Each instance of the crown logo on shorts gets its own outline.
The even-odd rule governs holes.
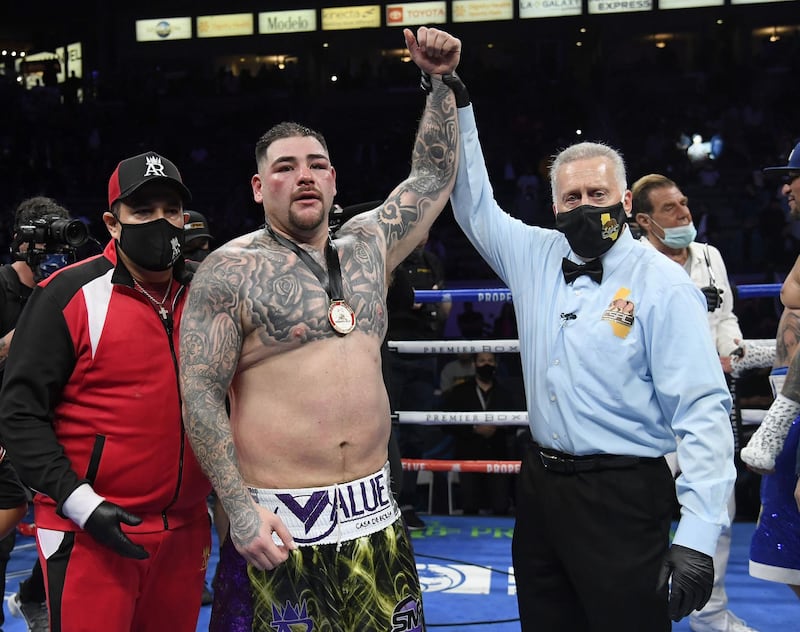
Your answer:
[[[272,609],[273,620],[270,626],[279,632],[291,632],[294,630],[293,625],[306,625],[307,632],[311,632],[313,628],[313,621],[308,617],[307,608],[307,603],[304,599],[300,604],[299,607],[287,601],[284,609],[277,607],[273,604]]]

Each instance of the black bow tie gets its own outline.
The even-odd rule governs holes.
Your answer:
[[[591,260],[585,264],[578,264],[566,258],[562,258],[562,270],[566,284],[574,282],[581,275],[587,275],[598,284],[602,282],[603,272],[602,263],[599,258]]]

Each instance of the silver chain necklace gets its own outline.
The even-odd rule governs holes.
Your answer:
[[[156,307],[159,314],[163,320],[167,320],[169,313],[167,309],[163,306],[171,294],[172,284],[172,279],[169,280],[169,284],[166,289],[164,296],[161,301],[157,301],[150,293],[149,294],[135,278],[134,283],[135,287],[149,299]]]

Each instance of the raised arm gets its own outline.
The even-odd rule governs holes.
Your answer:
[[[439,29],[420,27],[416,36],[408,29],[404,30],[405,40],[413,61],[425,73],[431,77],[431,90],[427,97],[426,106],[419,124],[412,154],[410,175],[392,191],[379,210],[379,224],[385,234],[387,249],[387,270],[392,270],[410,253],[445,207],[454,184],[458,157],[457,111],[453,91],[442,82],[441,75],[454,73],[460,59],[461,41]]]
[[[257,506],[251,497],[240,472],[232,431],[226,408],[226,396],[239,361],[243,339],[243,329],[240,315],[242,306],[238,291],[242,278],[252,273],[252,266],[247,257],[237,257],[235,249],[223,248],[210,254],[194,278],[181,322],[180,351],[181,381],[185,427],[198,462],[210,480],[229,518],[232,542],[245,559],[260,569],[272,569],[288,557],[287,547],[275,545],[271,532],[276,532],[284,543],[292,543],[291,536],[275,515]]]

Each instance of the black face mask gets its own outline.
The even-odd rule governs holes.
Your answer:
[[[184,230],[180,227],[176,227],[163,217],[157,220],[141,224],[125,224],[120,221],[121,229],[119,244],[122,250],[132,261],[146,270],[155,271],[162,271],[171,268],[181,255],[184,238]]]
[[[210,250],[200,248],[184,251],[185,258],[191,261],[198,262],[202,262],[209,254]]]
[[[488,382],[492,381],[496,371],[496,367],[494,365],[486,364],[484,365],[476,366],[475,371],[477,377],[483,381]]]
[[[611,248],[621,233],[626,220],[626,216],[622,202],[605,208],[589,205],[583,205],[566,212],[560,212],[556,214],[556,228],[565,235],[572,249],[577,255],[589,259],[599,257]]]

